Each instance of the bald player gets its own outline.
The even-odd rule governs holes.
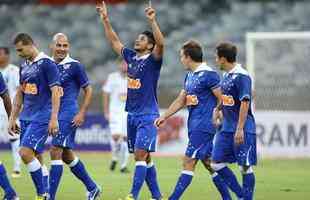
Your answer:
[[[85,186],[88,192],[87,200],[93,200],[98,199],[101,191],[100,189],[88,174],[82,162],[73,152],[75,135],[76,135],[76,129],[83,124],[87,109],[91,101],[92,89],[84,67],[80,62],[70,57],[69,53],[70,45],[68,38],[64,33],[58,33],[54,35],[51,46],[52,52],[52,56],[57,65],[60,75],[60,81],[62,88],[62,94],[59,115],[59,134],[52,138],[52,146],[50,151],[51,159],[50,182],[50,188],[49,192],[50,200],[55,200],[57,190],[63,171],[63,162],[69,166],[71,171]],[[78,103],[78,97],[81,88],[83,92],[83,97],[81,107]]]

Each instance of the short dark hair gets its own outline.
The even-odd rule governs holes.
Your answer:
[[[30,35],[26,33],[20,33],[15,37],[14,41],[14,45],[15,45],[20,42],[22,42],[23,45],[29,45],[34,44],[34,42]]]
[[[183,52],[185,56],[189,56],[193,61],[198,62],[202,62],[203,60],[203,51],[201,46],[198,41],[192,40],[188,40],[190,41],[185,42],[182,47]]]
[[[229,42],[222,42],[224,43],[220,43],[216,48],[216,51],[217,55],[219,58],[224,57],[230,63],[234,63],[236,61],[237,53],[237,48],[233,43]]]
[[[147,36],[148,40],[149,43],[153,44],[154,47],[155,45],[155,38],[152,32],[148,30],[144,31],[140,34]]]
[[[6,55],[10,55],[10,51],[8,47],[4,47],[2,46],[1,45],[0,50],[3,50]]]

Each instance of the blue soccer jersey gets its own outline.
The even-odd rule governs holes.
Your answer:
[[[5,94],[8,90],[3,77],[1,72],[0,74],[0,95],[1,95]]]
[[[23,97],[23,109],[20,115],[20,120],[28,121],[32,121],[46,123],[49,121],[51,112],[51,92],[50,88],[56,85],[60,85],[59,78],[59,73],[56,64],[47,56],[42,52],[32,61],[34,62],[26,61],[21,65],[20,74],[20,83],[22,87]]]
[[[157,90],[158,80],[160,75],[160,71],[162,64],[162,59],[156,59],[153,54],[149,54],[139,57],[135,51],[127,48],[123,48],[122,55],[124,59],[128,65],[128,89],[126,105],[126,111],[130,114],[159,114],[157,96]]]
[[[86,88],[89,84],[89,80],[86,73],[84,66],[78,61],[71,58],[71,57],[67,56],[64,60],[57,65],[60,73],[60,79],[61,85],[63,89],[63,95],[61,98],[61,102],[58,120],[62,120],[71,122],[79,110],[78,99],[80,88]]]
[[[236,130],[239,119],[240,106],[242,101],[246,100],[250,101],[250,105],[252,100],[252,82],[250,77],[247,71],[241,67],[238,63],[230,72],[224,74],[224,78],[221,84],[223,105],[223,118],[224,116],[223,122],[222,131],[227,132],[235,132]],[[247,118],[244,127],[244,131],[250,133],[255,133],[256,129],[255,122],[251,106],[250,106],[248,112]]]
[[[218,74],[208,66],[204,63],[198,67],[194,72],[188,72],[185,78],[184,87],[185,92],[186,90],[186,104],[188,108],[189,113],[188,120],[188,128],[189,132],[198,131],[206,132],[214,134],[215,132],[215,128],[212,122],[212,116],[213,110],[217,104],[217,100],[212,91],[214,89],[220,87],[220,78]]]

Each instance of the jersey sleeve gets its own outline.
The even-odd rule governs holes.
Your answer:
[[[132,58],[135,56],[136,56],[136,52],[135,51],[125,47],[124,46],[121,52],[123,58],[126,62],[127,63],[131,63]]]
[[[102,89],[103,89],[103,91],[107,93],[111,93],[113,88],[112,87],[112,80],[111,75],[109,75]]]
[[[76,80],[80,87],[83,88],[87,87],[90,83],[84,66],[83,65],[79,63],[76,67],[75,70],[76,68],[76,72],[75,74]]]
[[[7,90],[8,90],[3,77],[1,73],[0,74],[0,94],[1,96],[7,92]]]
[[[217,88],[220,87],[220,79],[219,75],[215,72],[209,72],[206,77],[206,83],[207,87],[211,89],[212,90]]]
[[[154,68],[158,70],[160,70],[162,66],[163,60],[162,56],[161,58],[155,58],[154,54],[152,53],[150,56],[153,63]]]
[[[252,86],[251,78],[248,76],[244,75],[240,75],[238,78],[237,84],[238,92],[238,96],[240,101],[244,101],[251,100]]]
[[[50,60],[46,60],[43,67],[45,76],[47,79],[48,85],[50,88],[56,85],[60,85],[60,78],[59,71],[56,64],[52,61]]]

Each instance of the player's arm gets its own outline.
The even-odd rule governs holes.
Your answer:
[[[218,87],[214,89],[213,88],[212,92],[216,98],[217,100],[217,104],[215,108],[214,109],[212,119],[214,125],[218,126],[220,124],[221,118],[222,114],[221,116],[222,102],[222,93],[220,88]]]
[[[244,130],[243,130],[247,117],[250,104],[250,101],[248,100],[243,100],[245,101],[241,101],[240,109],[239,113],[239,117],[236,131],[235,140],[236,144],[242,144],[244,141]]]
[[[60,104],[60,98],[63,92],[62,93],[62,89],[59,85],[55,85],[50,88],[51,92],[52,96],[51,94],[52,109],[49,123],[48,132],[53,135],[57,134],[59,130],[58,123],[58,115]]]
[[[164,37],[157,22],[156,17],[156,12],[154,8],[150,7],[149,7],[145,9],[145,12],[152,29],[155,40],[155,46],[153,50],[153,55],[158,59],[162,58],[163,53],[164,49]]]
[[[23,95],[21,86],[19,86],[16,91],[16,93],[13,102],[13,106],[11,114],[9,118],[9,125],[8,130],[9,128],[9,134],[16,133],[20,132],[19,131],[19,128],[16,123],[16,121],[20,112],[22,108],[23,102]]]
[[[182,89],[178,96],[169,107],[164,114],[154,121],[155,126],[160,127],[165,121],[166,120],[173,115],[183,108],[186,104],[186,91]]]
[[[109,121],[109,109],[110,97],[110,93],[109,93],[105,91],[103,91],[103,110],[105,119]]]
[[[74,127],[75,125],[76,127],[80,126],[84,123],[85,119],[85,115],[89,106],[91,102],[92,96],[92,90],[93,92],[91,85],[87,85],[87,86],[83,88],[84,95],[82,103],[80,107],[79,113],[75,116],[72,122]]]
[[[102,3],[97,5],[97,11],[99,12],[101,19],[105,32],[105,34],[107,38],[111,44],[112,47],[117,54],[121,56],[121,52],[124,46],[121,42],[118,36],[113,29],[109,19],[106,5],[104,1],[102,1]]]
[[[2,97],[3,102],[8,118],[10,117],[12,109],[12,105],[10,97],[8,91],[4,92],[6,93],[1,94],[1,99]]]

